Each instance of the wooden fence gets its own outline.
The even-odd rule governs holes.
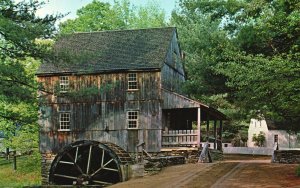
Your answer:
[[[162,138],[162,147],[181,146],[197,146],[197,130],[169,130],[167,131],[163,131]]]

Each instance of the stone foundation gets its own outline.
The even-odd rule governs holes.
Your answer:
[[[41,155],[42,159],[41,163],[42,163],[41,165],[41,169],[42,181],[41,180],[42,185],[49,185],[49,174],[51,166],[52,163],[56,155],[49,153],[42,153]]]
[[[277,163],[297,164],[300,164],[300,150],[276,150],[275,149],[274,154],[272,157],[272,162]]]

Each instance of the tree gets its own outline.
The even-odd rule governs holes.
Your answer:
[[[62,15],[48,15],[42,18],[36,16],[36,11],[44,4],[37,1],[32,1],[28,2],[24,1],[17,3],[11,0],[2,0],[0,4],[0,54],[0,130],[6,135],[5,142],[7,146],[20,150],[24,149],[29,150],[33,148],[38,152],[37,141],[38,136],[37,113],[37,91],[38,87],[35,81],[35,71],[39,63],[38,59],[45,58],[50,54],[47,51],[48,43],[42,43],[37,41],[37,39],[46,39],[54,36],[55,27],[55,23]]]
[[[237,47],[237,51],[228,51],[226,55],[228,60],[223,62],[216,68],[217,72],[225,75],[228,79],[226,84],[236,92],[232,95],[240,106],[253,110],[258,110],[268,118],[271,118],[277,121],[285,121],[293,130],[300,122],[299,114],[300,108],[298,104],[300,100],[299,88],[300,84],[300,50],[299,52],[300,37],[299,33],[300,27],[300,11],[299,13],[300,4],[295,1],[285,1],[279,0],[270,2],[264,1],[260,2],[259,6],[248,8],[255,3],[251,2],[245,5],[245,12],[240,14],[239,17],[243,18],[242,26],[236,26],[235,36],[232,40]],[[233,23],[238,24],[237,18],[235,18]],[[234,16],[238,17],[237,12]]]
[[[177,26],[182,49],[186,55],[184,62],[184,66],[187,73],[187,81],[184,86],[186,92],[193,98],[206,103],[222,111],[230,120],[225,123],[223,137],[228,140],[240,137],[241,134],[239,130],[246,126],[243,120],[247,119],[247,114],[244,109],[239,107],[234,104],[230,94],[232,89],[227,86],[226,83],[227,78],[222,74],[218,73],[215,69],[219,63],[225,61],[227,57],[225,55],[226,50],[234,48],[234,47],[226,31],[221,28],[222,23],[222,19],[210,14],[205,14],[198,3],[203,1],[192,0],[190,1],[179,1],[180,8],[172,12],[172,24]]]
[[[187,72],[187,77],[188,79],[186,87],[187,91],[195,98],[206,101],[208,96],[227,93],[228,89],[225,85],[225,80],[224,76],[217,74],[214,70],[214,68],[218,62],[222,61],[223,57],[222,54],[225,49],[230,47],[229,41],[226,36],[226,32],[219,30],[220,20],[212,20],[210,16],[201,14],[194,10],[195,7],[191,6],[187,6],[184,2],[180,1],[181,9],[177,10],[172,13],[172,23],[177,26],[182,46],[186,54],[185,65]],[[192,1],[188,2],[192,4]]]
[[[299,89],[300,81],[299,40],[300,21],[299,2],[293,1],[275,0],[271,1],[257,0],[250,1],[234,0],[230,1],[208,0],[179,0],[180,9],[174,12],[172,17],[175,24],[179,24],[179,31],[183,40],[192,41],[187,44],[187,60],[185,64],[188,74],[189,84],[187,89],[191,95],[197,98],[209,99],[218,97],[220,103],[214,103],[210,100],[206,101],[219,106],[228,102],[236,109],[240,109],[250,115],[263,114],[268,118],[278,121],[286,121],[290,127],[299,125],[299,105],[300,98]],[[225,111],[231,111],[229,107]]]
[[[141,28],[162,27],[167,25],[167,24],[165,20],[165,13],[154,1],[150,1],[146,6],[142,7],[138,7],[137,9],[133,8],[132,11],[132,16],[129,22],[128,27],[128,28],[132,29]]]
[[[10,0],[2,0],[0,3],[0,36],[1,34],[0,46],[1,50],[0,55],[1,61],[9,57],[14,59],[18,59],[23,58],[27,56],[36,57],[43,57],[44,53],[43,49],[35,43],[35,39],[40,38],[47,38],[52,37],[55,30],[55,21],[61,17],[61,15],[54,16],[48,15],[43,18],[37,17],[35,13],[44,4],[37,1],[32,1],[29,3],[22,1],[18,3],[14,3],[14,1]]]
[[[1,61],[0,66],[0,95],[1,101],[5,101],[18,103],[20,101],[32,102],[33,97],[31,95],[35,87],[32,79],[28,79],[28,76],[32,77],[33,73],[26,72],[26,68],[31,62],[24,63],[25,57],[41,58],[46,56],[46,46],[36,42],[36,39],[44,39],[52,36],[55,29],[54,22],[61,17],[59,16],[47,16],[44,18],[40,18],[35,15],[37,9],[41,7],[43,4],[36,1],[29,3],[24,2],[16,3],[10,0],[4,0],[0,2],[0,47],[1,48],[0,57]],[[0,111],[0,117],[8,119],[14,119],[12,117],[7,116]]]
[[[86,32],[107,30],[120,29],[124,29],[143,28],[165,26],[165,12],[161,9],[153,2],[148,4],[144,7],[139,7],[137,8],[131,5],[129,0],[115,1],[113,6],[108,3],[104,3],[97,0],[93,0],[93,2],[83,7],[77,11],[77,18],[68,20],[64,22],[59,25],[60,31],[63,34],[77,32]]]
[[[118,13],[114,11],[109,3],[105,3],[95,0],[93,0],[93,2],[83,7],[77,11],[77,15],[78,17],[74,19],[69,19],[59,25],[60,31],[62,33],[71,33],[76,31],[85,32],[97,31],[106,30],[111,30],[117,27],[124,28],[125,28],[125,22],[115,13]]]

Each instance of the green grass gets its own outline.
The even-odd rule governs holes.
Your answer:
[[[15,172],[13,169],[12,157],[8,162],[5,158],[0,158],[0,187],[14,187],[33,186],[37,186],[41,184],[40,179],[41,181],[41,177],[39,168],[36,168],[36,166],[32,168],[32,165],[30,164],[32,159],[28,157],[18,157],[17,160],[17,169]],[[40,163],[40,161],[35,161],[35,163]]]
[[[296,176],[300,177],[300,165],[298,165],[296,169]]]

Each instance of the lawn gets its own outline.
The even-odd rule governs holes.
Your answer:
[[[36,186],[40,185],[41,175],[40,176],[40,171],[37,167],[36,169],[38,163],[40,163],[40,161],[35,161],[36,164],[31,164],[29,163],[32,163],[32,159],[28,159],[28,157],[18,157],[17,160],[17,167],[18,167],[17,171],[14,171],[13,168],[12,160],[11,158],[8,162],[5,158],[0,158],[0,187],[15,187],[32,186]]]

